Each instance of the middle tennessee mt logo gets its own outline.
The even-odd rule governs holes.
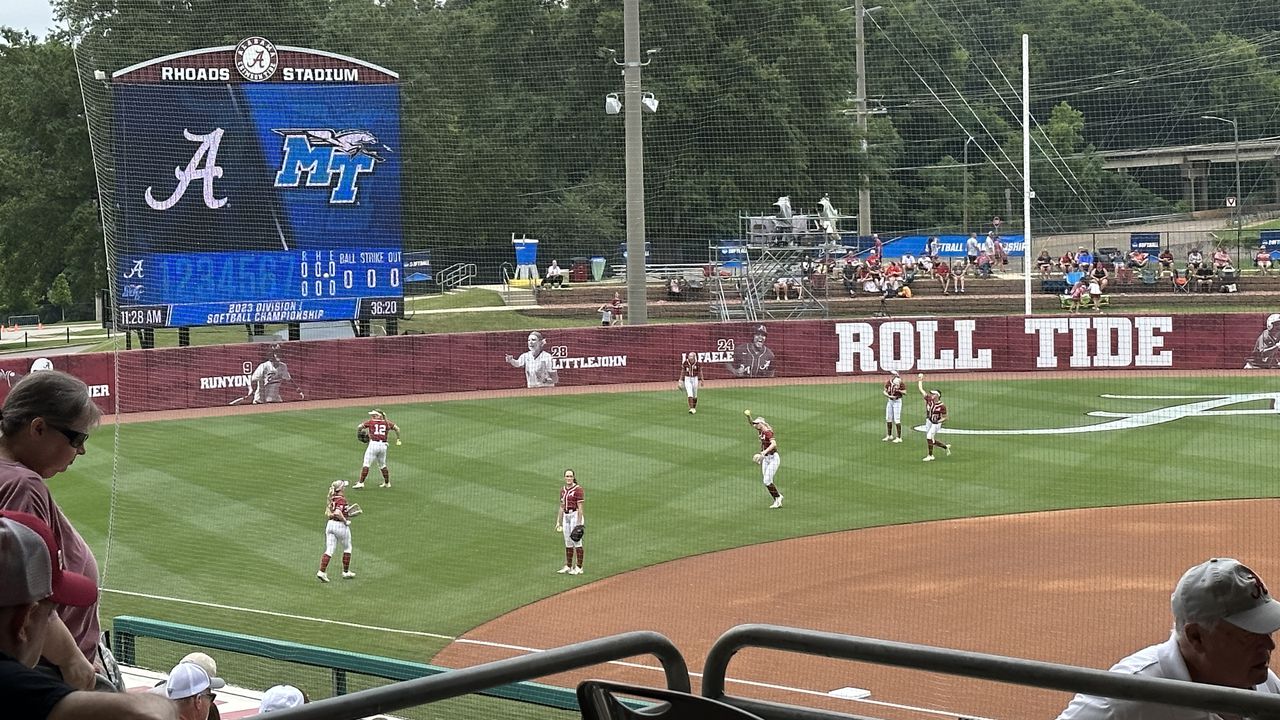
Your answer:
[[[275,133],[284,137],[284,153],[282,165],[275,178],[275,187],[297,187],[305,181],[306,187],[331,187],[330,204],[351,204],[356,201],[358,192],[357,182],[360,174],[372,172],[376,164],[384,159],[381,154],[392,150],[380,142],[374,134],[365,130],[352,129],[337,131],[329,129],[272,129]]]

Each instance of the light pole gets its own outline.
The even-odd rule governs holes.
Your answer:
[[[1243,201],[1240,166],[1240,152],[1238,126],[1237,118],[1230,119],[1211,115],[1202,115],[1201,118],[1230,124],[1233,130],[1234,146],[1235,181],[1235,197],[1234,220],[1236,232],[1237,265],[1240,261],[1241,245],[1241,206]]]
[[[969,170],[968,151],[969,145],[976,139],[971,135],[966,138],[963,150],[963,199],[962,203],[963,221],[963,232],[967,235],[969,231],[969,207],[968,203],[969,185]]]

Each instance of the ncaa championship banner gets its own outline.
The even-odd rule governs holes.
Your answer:
[[[358,59],[310,49],[274,46],[267,38],[251,37],[234,46],[207,48],[153,59],[112,73],[110,84],[113,104],[116,214],[112,262],[117,324],[123,328],[344,320],[402,315],[400,90],[396,73]]]

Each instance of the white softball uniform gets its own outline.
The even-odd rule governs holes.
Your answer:
[[[349,553],[352,551],[352,544],[351,540],[350,527],[341,521],[331,519],[327,522],[326,529],[326,545],[325,554],[332,556],[339,541],[343,542],[344,552]]]
[[[689,398],[696,398],[699,387],[699,379],[695,376],[687,376],[683,378],[683,383],[686,394]]]
[[[885,417],[885,422],[901,423],[902,401],[901,397],[896,399],[888,399],[886,404]]]
[[[934,440],[938,430],[942,427],[942,423],[935,423],[926,419],[925,422],[925,432],[927,440]]]
[[[388,446],[387,442],[383,441],[370,440],[366,449],[363,462],[363,467],[372,467],[375,462],[382,468],[387,467],[387,450]]]
[[[552,387],[556,384],[551,380],[551,373],[555,368],[555,360],[550,353],[544,351],[535,356],[532,352],[527,351],[517,358],[518,365],[524,368],[526,375],[526,383],[528,388]]]
[[[768,486],[773,484],[773,479],[776,473],[780,463],[780,455],[776,453],[764,455],[761,462],[762,476],[763,485]]]
[[[562,520],[562,529],[565,547],[582,547],[582,540],[576,542],[571,539],[570,535],[574,527],[579,524],[579,511],[575,510],[567,513],[563,513]]]

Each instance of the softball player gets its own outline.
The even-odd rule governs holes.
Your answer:
[[[926,462],[935,460],[933,453],[934,447],[942,447],[949,457],[951,453],[951,445],[935,440],[937,433],[947,419],[947,409],[942,400],[942,393],[937,390],[926,391],[923,386],[924,373],[919,373],[918,378],[918,389],[924,399],[926,410],[926,423],[925,421],[927,454],[922,460]]]
[[[780,463],[776,438],[772,428],[762,416],[752,419],[749,410],[743,410],[749,424],[757,430],[761,446],[760,452],[753,456],[753,460],[761,465],[763,483],[773,499],[770,509],[776,509],[782,506],[784,496],[778,491],[774,482],[774,478]]]
[[[885,382],[883,393],[887,399],[885,412],[886,434],[881,440],[886,442],[902,443],[901,413],[903,396],[905,392],[905,386],[897,371],[891,371],[891,377]],[[896,426],[896,437],[894,432]]]
[[[369,412],[370,419],[357,425],[357,429],[366,427],[369,437],[369,442],[366,449],[359,481],[353,486],[357,489],[363,488],[370,468],[376,461],[379,465],[383,480],[379,487],[388,489],[391,485],[387,463],[388,434],[393,431],[396,435],[396,445],[401,445],[400,430],[396,424],[388,420],[382,411],[375,409]]]
[[[681,378],[678,384],[685,390],[688,406],[688,411],[691,415],[696,413],[698,391],[702,381],[701,367],[695,352],[688,352],[683,357],[681,369]]]
[[[348,481],[338,480],[331,483],[326,512],[327,521],[326,528],[326,546],[316,577],[322,582],[329,582],[327,568],[339,541],[343,544],[342,564],[343,568],[342,577],[346,579],[354,578],[355,574],[350,569],[352,546],[350,531],[350,520],[346,513],[347,501],[343,494]]]
[[[564,565],[557,573],[579,575],[583,573],[584,548],[581,539],[575,540],[570,536],[576,526],[585,525],[585,518],[583,510],[584,491],[576,481],[576,474],[571,468],[564,471],[564,485],[561,491],[555,531],[563,533],[566,560]]]

